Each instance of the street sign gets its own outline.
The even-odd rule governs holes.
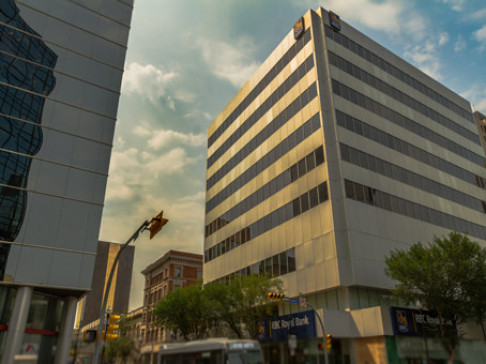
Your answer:
[[[299,299],[297,298],[286,298],[281,301],[283,301],[291,303],[297,304],[299,303]]]

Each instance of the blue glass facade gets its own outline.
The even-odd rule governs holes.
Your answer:
[[[43,136],[42,130],[39,126],[42,121],[45,96],[50,94],[56,85],[56,81],[52,69],[56,66],[57,56],[42,40],[41,36],[32,29],[21,17],[18,9],[13,0],[3,0],[0,6],[0,64],[0,184],[0,239],[4,241],[15,241],[25,216],[27,200],[27,194],[25,190],[32,160],[30,156],[37,154],[42,146]],[[3,280],[10,244],[0,244],[0,280]]]

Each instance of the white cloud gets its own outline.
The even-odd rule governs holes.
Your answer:
[[[184,114],[184,118],[188,119],[191,118],[201,117],[206,120],[209,121],[213,120],[213,119],[212,115],[205,111],[197,109],[196,109]]]
[[[206,136],[203,134],[196,134],[190,133],[186,134],[171,130],[159,130],[155,132],[149,132],[152,136],[148,141],[148,146],[155,150],[159,150],[165,146],[169,145],[172,143],[179,143],[190,146],[204,146],[206,142]]]
[[[486,25],[483,26],[483,27],[473,32],[473,35],[476,40],[481,43],[481,47],[483,48],[486,47]]]
[[[410,59],[420,70],[436,80],[440,80],[442,76],[440,72],[441,67],[440,58],[437,53],[436,45],[431,41],[426,41],[425,43],[413,46],[405,51],[404,56]]]
[[[129,94],[135,93],[148,98],[152,103],[157,103],[160,98],[165,99],[171,109],[175,108],[174,103],[171,97],[167,92],[167,85],[179,75],[175,72],[167,72],[162,69],[160,69],[151,64],[143,65],[136,62],[130,64],[124,73],[122,87],[122,92]]]
[[[451,4],[451,8],[455,11],[460,12],[463,10],[463,6],[465,2],[465,0],[443,0],[443,2],[447,4]]]
[[[448,33],[444,32],[439,35],[438,44],[440,46],[442,46],[448,43],[449,39],[449,37]]]
[[[197,45],[201,52],[204,60],[213,74],[220,78],[228,81],[235,87],[240,88],[250,77],[256,70],[259,65],[253,58],[255,47],[252,41],[247,38],[241,38],[230,44],[215,40],[211,40],[206,38],[201,38],[197,41]]]
[[[462,37],[462,36],[459,35],[455,43],[454,44],[454,52],[458,53],[459,52],[460,52],[466,48],[466,43]]]
[[[460,94],[460,95],[469,101],[470,101],[473,107],[473,111],[479,111],[486,114],[486,84],[482,83],[477,83],[473,85],[468,89]]]
[[[133,133],[139,136],[144,137],[148,136],[151,134],[149,129],[145,126],[140,125],[136,125],[133,129]]]
[[[111,158],[106,201],[127,201],[147,191],[148,187],[153,184],[155,179],[164,174],[169,175],[183,172],[185,168],[196,163],[197,159],[189,157],[184,149],[179,147],[171,150],[166,153],[158,155],[151,154],[146,151],[141,151],[135,148],[131,148],[123,151],[113,151]],[[150,178],[146,177],[150,174]]]
[[[486,8],[483,8],[473,13],[471,16],[472,19],[480,20],[482,19],[486,19]]]
[[[400,30],[400,15],[404,9],[398,1],[383,1],[379,3],[371,0],[331,0],[326,2],[326,9],[337,13],[344,18],[346,18],[346,22],[357,22],[373,29],[396,33]]]

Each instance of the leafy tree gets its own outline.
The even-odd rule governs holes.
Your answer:
[[[234,279],[228,283],[214,283],[207,285],[202,289],[200,284],[191,286],[172,292],[157,303],[153,314],[156,318],[156,323],[168,330],[180,335],[186,340],[193,338],[200,338],[207,334],[216,322],[224,323],[238,338],[243,338],[247,332],[251,338],[257,338],[259,329],[258,322],[264,319],[271,311],[272,304],[268,302],[267,293],[271,291],[281,291],[281,281],[263,276],[251,275]]]
[[[133,340],[130,336],[125,335],[121,335],[110,343],[107,348],[105,354],[106,359],[110,362],[114,362],[117,358],[121,358],[122,362],[125,363],[127,358],[131,355],[135,348],[135,344]]]
[[[211,316],[215,322],[221,322],[227,325],[228,328],[239,338],[243,338],[243,331],[241,327],[241,315],[234,309],[243,298],[241,291],[237,288],[235,284],[227,284],[220,282],[208,284],[204,288],[204,292],[210,302],[210,306],[212,310]]]
[[[484,325],[486,318],[486,249],[482,248],[478,256],[473,265],[473,271],[469,281],[466,283],[465,288],[469,296],[472,314],[472,318],[477,324],[481,326],[484,340],[486,341],[486,331]]]
[[[432,243],[425,245],[419,242],[415,244],[407,251],[394,250],[386,260],[386,266],[385,273],[397,282],[393,293],[407,303],[418,304],[427,309],[437,312],[439,319],[439,336],[442,344],[447,353],[449,363],[453,363],[459,340],[458,336],[449,332],[446,323],[451,322],[455,329],[458,323],[463,323],[478,315],[477,319],[484,317],[485,307],[484,292],[476,294],[475,289],[486,286],[484,268],[486,255],[483,249],[476,243],[470,241],[468,237],[456,232],[451,232],[448,238],[435,238]]]
[[[207,332],[211,319],[211,310],[207,299],[203,291],[200,283],[185,288],[176,290],[157,302],[153,314],[156,318],[156,324],[163,327],[168,330],[180,335],[188,342],[191,336],[197,339],[202,338]]]
[[[211,307],[214,309],[213,317],[217,320],[227,325],[234,333],[239,338],[245,337],[245,329],[251,338],[257,339],[259,327],[258,322],[262,320],[267,316],[271,314],[272,308],[275,304],[270,303],[267,297],[267,292],[281,292],[282,288],[281,280],[269,278],[263,275],[251,275],[249,276],[244,276],[234,279],[228,283],[216,283],[205,286],[204,289],[211,303]]]

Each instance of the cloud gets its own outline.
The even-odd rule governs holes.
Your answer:
[[[460,52],[466,48],[466,43],[462,37],[463,36],[459,35],[455,43],[454,44],[454,52],[458,53],[459,52]]]
[[[212,115],[205,111],[199,109],[195,109],[183,115],[185,119],[193,118],[197,118],[201,117],[205,120],[210,121],[214,119]]]
[[[183,148],[178,147],[170,150],[166,153],[158,155],[151,154],[146,151],[141,151],[135,148],[130,148],[123,151],[113,151],[111,158],[106,201],[127,201],[145,193],[150,185],[153,184],[155,179],[162,175],[170,175],[183,172],[185,168],[195,163],[199,159],[189,157]],[[150,178],[146,178],[149,173]]]
[[[159,150],[173,143],[177,143],[186,145],[191,146],[204,146],[206,143],[206,136],[203,134],[197,134],[190,133],[186,134],[182,133],[172,130],[167,130],[149,131],[148,129],[138,126],[135,131],[139,135],[152,135],[148,140],[147,145],[151,148],[155,150]]]
[[[404,9],[398,1],[386,1],[378,3],[371,0],[348,0],[344,1],[340,0],[331,0],[326,2],[326,9],[334,11],[346,18],[346,21],[353,22],[357,22],[366,26],[372,29],[395,33],[400,32],[400,15]]]
[[[466,99],[470,101],[473,107],[473,111],[479,111],[486,114],[486,83],[476,83],[467,90],[459,94]]]
[[[248,38],[241,38],[236,40],[231,44],[220,41],[201,38],[197,41],[197,45],[200,50],[204,60],[214,75],[229,82],[237,88],[241,88],[259,66],[259,63],[254,59],[255,47],[254,43]]]
[[[471,18],[477,20],[486,19],[486,7],[475,12],[471,15]]]
[[[449,39],[449,37],[448,33],[444,32],[440,34],[439,35],[438,45],[441,46],[442,46],[448,43]]]
[[[476,40],[481,43],[481,48],[482,48],[486,47],[486,25],[483,26],[483,27],[473,32],[473,35]]]
[[[455,11],[460,12],[463,10],[463,6],[465,2],[465,0],[444,0],[442,1],[446,4],[450,4],[452,9]]]
[[[162,69],[160,69],[151,64],[143,65],[136,62],[130,64],[124,73],[122,85],[122,92],[129,94],[138,94],[149,99],[153,103],[157,103],[161,97],[165,99],[169,107],[174,110],[175,106],[171,97],[167,92],[167,86],[179,75],[175,72],[167,72]]]
[[[416,45],[406,50],[404,54],[405,57],[410,59],[415,65],[418,68],[423,72],[427,74],[431,77],[437,80],[441,80],[442,76],[440,72],[441,67],[440,58],[437,53],[437,49],[436,44],[432,41],[426,41],[425,43]]]

